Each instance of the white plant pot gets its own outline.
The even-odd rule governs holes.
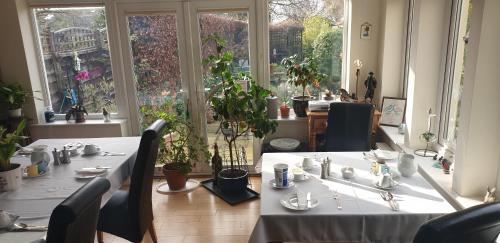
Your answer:
[[[11,164],[11,165],[13,169],[6,171],[0,172],[0,191],[10,191],[18,189],[21,185],[22,181],[22,172],[20,164]]]
[[[8,111],[8,116],[11,117],[21,117],[22,115],[21,108],[17,108],[19,109],[9,110]]]

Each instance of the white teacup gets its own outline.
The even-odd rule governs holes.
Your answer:
[[[98,152],[99,152],[100,148],[97,146],[93,144],[86,144],[83,149],[83,153],[86,154],[94,154]]]
[[[276,187],[288,187],[288,165],[283,163],[279,163],[274,165],[275,183]]]
[[[380,177],[378,185],[383,188],[389,188],[393,186],[394,184],[394,180],[393,182],[392,175],[390,173],[386,173],[381,176]]]
[[[292,171],[294,178],[294,180],[296,180],[300,181],[305,179],[305,174],[303,170],[299,168],[293,168]]]
[[[309,157],[304,157],[302,164],[302,168],[305,169],[311,169],[314,165],[313,159]]]

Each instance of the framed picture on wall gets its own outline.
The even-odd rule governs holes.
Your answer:
[[[394,126],[398,126],[404,122],[406,106],[406,98],[384,97],[383,98],[382,105],[380,123],[380,125]]]
[[[361,29],[360,38],[366,40],[370,40],[371,38],[372,29],[372,25],[370,23],[366,22],[361,25]]]

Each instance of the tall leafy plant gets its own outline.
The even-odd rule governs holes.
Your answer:
[[[282,59],[282,65],[286,67],[288,77],[287,82],[296,86],[300,86],[302,89],[302,99],[305,99],[305,91],[308,85],[313,85],[319,87],[320,82],[327,76],[319,71],[319,67],[317,61],[314,57],[307,57],[300,61],[299,56],[296,54]]]
[[[267,134],[275,131],[278,122],[268,119],[266,111],[266,97],[270,95],[270,91],[256,84],[252,81],[251,77],[241,73],[234,75],[232,71],[233,56],[232,52],[225,50],[225,40],[216,35],[210,35],[205,41],[213,41],[216,46],[216,53],[203,60],[203,64],[207,66],[212,76],[221,80],[221,84],[209,99],[214,111],[214,119],[220,122],[220,129],[232,131],[223,137],[225,141],[228,145],[231,170],[235,171],[237,165],[241,165],[242,162],[237,154],[236,142],[238,138],[244,135],[251,130],[256,138],[262,138]],[[247,92],[242,89],[239,80],[249,80],[250,86]]]
[[[11,165],[10,160],[15,153],[19,142],[24,138],[21,134],[26,125],[26,120],[23,119],[18,125],[15,131],[11,133],[7,133],[7,129],[0,127],[0,171],[7,171],[11,169]]]
[[[41,99],[34,96],[33,93],[23,90],[23,88],[18,84],[4,84],[2,81],[0,84],[0,95],[2,102],[3,102],[8,105],[7,106],[9,110],[13,110],[17,109],[22,108],[22,106],[25,102],[27,97],[31,97],[35,99],[41,100]]]

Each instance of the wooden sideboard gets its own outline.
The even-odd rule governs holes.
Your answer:
[[[316,145],[317,147],[316,140],[317,134],[326,133],[328,115],[328,111],[307,111],[308,119],[308,131],[309,151],[316,151]],[[381,112],[375,109],[372,124],[372,138],[374,138],[377,130],[381,114]]]

